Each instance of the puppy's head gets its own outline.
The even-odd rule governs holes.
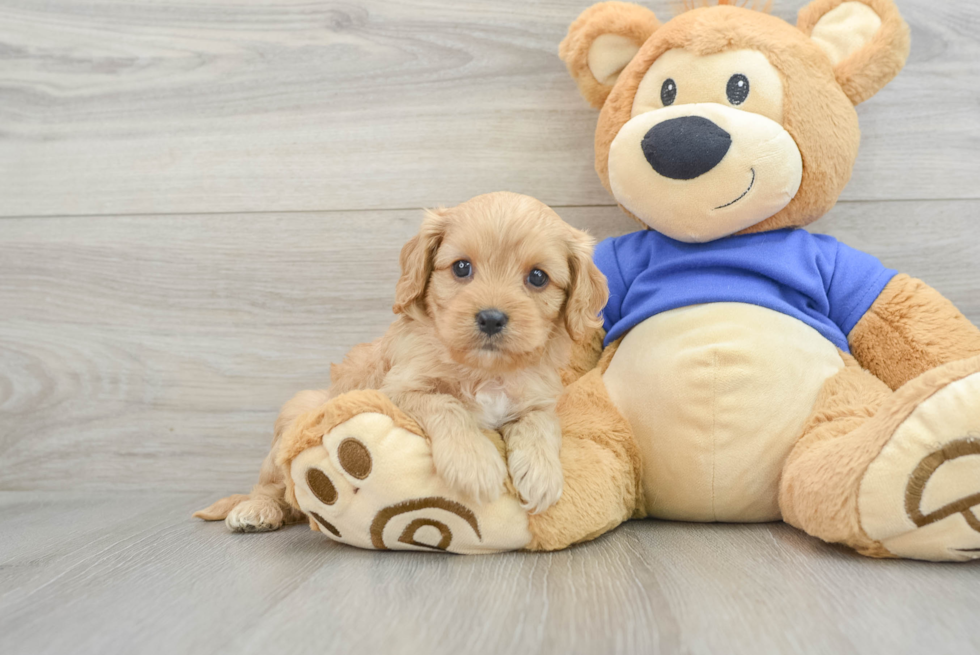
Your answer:
[[[555,342],[585,339],[589,330],[600,325],[598,316],[608,297],[605,278],[592,262],[593,239],[565,223],[547,205],[527,196],[502,192],[480,195],[456,207],[427,212],[420,233],[406,244],[401,253],[402,275],[397,285],[394,312],[432,321],[439,338],[457,362],[489,370],[513,370],[536,362]]]

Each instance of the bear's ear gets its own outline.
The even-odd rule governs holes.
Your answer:
[[[567,35],[560,45],[559,54],[578,85],[581,94],[594,108],[601,108],[619,75],[654,31],[660,26],[655,14],[648,9],[631,3],[611,1],[597,4],[584,11],[571,25]]]
[[[833,64],[836,78],[850,100],[856,105],[872,97],[897,75],[904,66],[910,50],[910,30],[892,0],[815,0],[799,12],[798,27],[807,35],[827,54]]]

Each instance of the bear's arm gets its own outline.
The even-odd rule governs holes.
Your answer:
[[[901,274],[892,278],[868,311],[858,322],[849,334],[848,339],[852,353],[863,366],[894,389],[928,370],[947,363],[980,354],[980,331],[946,298],[920,280]]]

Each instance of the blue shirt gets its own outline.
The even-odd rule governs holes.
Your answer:
[[[706,243],[683,243],[651,230],[642,231],[604,240],[596,248],[594,261],[608,279],[611,296],[603,313],[606,346],[648,318],[668,310],[702,303],[737,302],[762,306],[796,318],[812,327],[842,350],[849,353],[847,336],[897,272],[885,267],[875,257],[846,246],[830,236],[812,234],[802,229],[785,229],[775,231],[727,237]]]

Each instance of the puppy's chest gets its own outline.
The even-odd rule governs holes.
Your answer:
[[[519,410],[516,401],[500,387],[488,386],[477,391],[472,397],[472,408],[481,428],[494,430],[498,430],[504,425],[516,420]]]

